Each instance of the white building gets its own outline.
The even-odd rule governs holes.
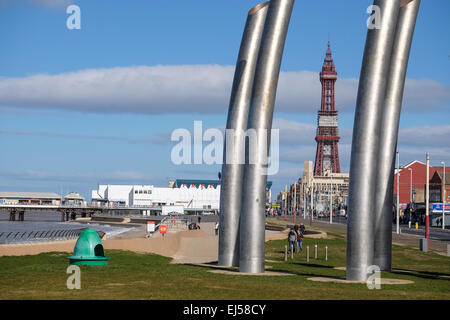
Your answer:
[[[220,181],[208,180],[178,180],[169,182],[170,187],[156,187],[152,185],[99,185],[98,189],[91,192],[91,197],[93,202],[109,202],[120,206],[139,207],[159,207],[165,205],[182,205],[186,208],[218,210],[220,201]]]

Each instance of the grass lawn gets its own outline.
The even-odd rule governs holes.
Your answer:
[[[127,251],[109,250],[105,253],[110,259],[108,266],[81,266],[81,290],[68,290],[66,286],[68,259],[68,254],[55,252],[30,256],[0,257],[0,299],[234,299],[406,299],[450,299],[450,258],[439,255],[433,252],[424,253],[412,247],[393,246],[393,267],[411,273],[382,273],[382,277],[413,280],[415,284],[399,285],[382,285],[381,290],[369,290],[364,284],[339,284],[307,281],[307,277],[320,276],[344,277],[346,272],[332,268],[345,266],[345,251],[346,245],[342,234],[329,232],[333,239],[306,239],[303,254],[284,263],[284,240],[266,242],[266,259],[278,262],[267,262],[271,267],[270,271],[287,271],[295,276],[242,276],[218,274],[207,272],[211,268],[188,265],[170,264],[170,258],[149,254],[139,254]],[[310,263],[305,260],[306,244],[310,246]],[[319,245],[319,259],[314,259],[314,243]],[[324,260],[324,245],[328,246],[328,261]]]

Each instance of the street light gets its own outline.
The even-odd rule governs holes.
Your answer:
[[[410,198],[409,215],[409,221],[408,226],[409,224],[409,228],[411,228],[411,213],[413,200],[412,193],[412,172],[413,172],[412,168],[408,168],[408,169],[410,172]]]
[[[333,209],[332,204],[332,197],[333,187],[332,172],[331,174],[331,180],[330,197],[330,224],[332,224]]]
[[[310,226],[312,226],[313,220],[314,201],[314,183],[312,180],[310,190],[310,207],[311,213],[310,222]]]
[[[303,180],[302,179],[303,191],[303,218],[305,221],[306,217],[306,186]]]
[[[425,190],[426,198],[426,208],[425,216],[426,214],[425,223],[425,236],[427,244],[427,251],[429,248],[429,200],[430,196],[429,189],[429,176],[430,160],[429,153],[426,153],[426,192]]]
[[[399,152],[397,151],[398,166],[397,173],[397,205],[396,224],[396,233],[398,234],[400,233],[399,218],[400,214],[399,201],[400,194],[399,193],[399,183],[400,169]]]
[[[445,229],[445,213],[446,195],[446,165],[444,161],[442,161],[441,164],[443,164],[443,205],[442,222],[442,229]]]

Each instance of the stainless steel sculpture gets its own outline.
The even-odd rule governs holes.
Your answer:
[[[241,214],[240,221],[240,272],[251,273],[263,273],[265,256],[265,195],[267,180],[267,161],[270,145],[270,131],[272,127],[274,104],[284,46],[293,6],[295,0],[272,0],[269,6],[262,38],[255,75],[248,124],[248,129],[256,131],[257,141],[255,148],[254,163],[245,163]],[[246,159],[249,155],[249,144],[246,144]]]
[[[236,65],[228,113],[226,129],[234,131],[233,144],[226,140],[224,147],[224,159],[222,167],[222,176],[220,202],[219,231],[219,245],[218,264],[224,266],[239,266],[239,222],[241,210],[241,200],[244,170],[243,155],[245,148],[245,138],[244,134],[247,129],[248,117],[256,65],[269,2],[265,2],[256,6],[249,11],[243,35]],[[227,144],[234,147],[227,155]]]
[[[375,214],[375,230],[374,259],[373,264],[379,266],[382,271],[391,271],[392,263],[392,214],[395,155],[397,144],[398,133],[404,86],[410,51],[414,31],[421,0],[414,0],[401,7],[392,52],[383,110],[380,123],[380,134],[378,152],[378,167],[376,175]]]
[[[374,213],[375,207],[373,199],[375,194],[376,176],[376,164],[378,160],[378,152],[380,128],[379,124],[381,117],[389,72],[391,56],[400,6],[400,0],[375,0],[373,4],[379,7],[382,17],[379,29],[368,29],[359,84],[355,115],[351,156],[350,171],[347,235],[347,261],[346,276],[348,280],[367,281],[367,269],[373,263],[374,251],[374,227],[375,217]]]

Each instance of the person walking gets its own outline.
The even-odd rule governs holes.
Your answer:
[[[297,233],[296,246],[297,244],[297,253],[300,254],[301,254],[302,250],[303,238],[303,233],[302,233],[300,228],[299,228],[296,233]]]
[[[293,252],[295,248],[295,244],[297,237],[297,236],[293,228],[290,228],[290,231],[288,235],[289,249],[288,253],[290,254],[292,249]]]
[[[215,227],[215,234],[217,237],[219,229],[219,224],[220,223],[216,222]]]
[[[300,232],[303,238],[305,230],[306,229],[304,224],[302,222],[299,228]]]

